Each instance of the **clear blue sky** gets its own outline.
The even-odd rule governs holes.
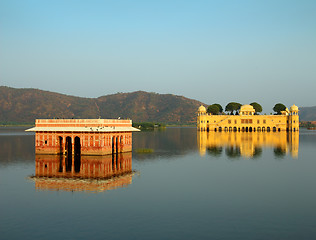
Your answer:
[[[199,0],[185,1],[115,0],[111,1],[85,0],[55,0],[51,1],[35,0],[0,0],[0,85],[21,88],[36,88],[84,97],[94,97],[121,92],[144,91],[176,94],[199,100],[207,104],[219,103],[224,106],[232,100],[245,104],[256,101],[262,104],[265,112],[270,112],[275,103],[281,102],[288,106],[294,103],[300,106],[316,106],[316,1],[298,0],[227,1],[223,0],[213,1]]]

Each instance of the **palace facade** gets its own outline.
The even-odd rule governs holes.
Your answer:
[[[36,133],[35,138],[35,150],[36,154],[51,154],[66,155],[71,158],[72,156],[81,155],[101,155],[114,154],[132,151],[132,131],[140,131],[137,129],[132,127],[132,120],[108,119],[37,119],[35,123],[35,127],[25,131],[33,131]]]
[[[299,109],[296,105],[292,105],[289,111],[286,107],[286,110],[281,112],[281,115],[255,115],[255,111],[252,105],[244,105],[240,107],[239,115],[214,115],[207,112],[205,106],[200,106],[198,110],[197,123],[197,129],[200,131],[208,131],[247,132],[269,132],[294,131],[299,131],[299,117],[298,113]]]

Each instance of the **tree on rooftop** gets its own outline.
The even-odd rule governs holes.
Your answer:
[[[209,106],[208,105],[207,112],[208,113],[210,113],[214,115],[218,115],[218,114],[220,111],[219,107],[217,105],[213,104]]]
[[[227,111],[231,113],[231,115],[232,115],[234,111],[238,111],[242,105],[242,104],[235,102],[231,102],[227,104],[225,108],[225,111]]]
[[[219,110],[219,113],[222,113],[223,111],[223,109],[221,105],[216,103],[214,104],[212,104],[218,106]]]
[[[262,112],[262,106],[256,102],[254,102],[249,105],[252,105],[254,108],[256,113]]]
[[[276,112],[279,116],[281,113],[282,110],[283,112],[286,108],[286,106],[285,105],[281,103],[278,103],[274,106],[273,111]]]

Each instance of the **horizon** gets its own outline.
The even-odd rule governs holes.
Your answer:
[[[315,106],[314,93],[316,86],[316,73],[315,69],[316,55],[316,1],[310,1],[230,1],[161,1],[157,2],[135,1],[131,2],[120,0],[114,2],[108,1],[66,1],[57,0],[53,2],[0,0],[0,31],[2,36],[0,40],[0,73],[1,85],[17,88],[32,88],[86,98],[95,98],[121,92],[128,93],[139,91],[178,95],[208,104],[218,103],[222,106],[234,101],[246,104],[257,101],[264,109],[272,109],[275,104],[280,102],[289,107],[294,104],[301,107]]]
[[[161,95],[170,95],[183,97],[187,98],[191,100],[199,101],[200,102],[207,107],[208,106],[216,103],[220,104],[225,110],[225,107],[229,102],[223,104],[221,103],[216,102],[212,103],[205,103],[193,98],[189,98],[183,95],[179,95],[171,93],[167,93],[149,92],[141,90],[135,90],[137,91],[126,92],[122,92],[112,93],[104,95],[93,97],[87,97],[90,99],[94,99],[107,96],[119,94],[130,94],[140,92],[156,94]],[[0,87],[4,87],[16,89],[26,89],[44,91],[65,95],[72,97],[87,98],[81,96],[65,94],[53,91],[40,89],[36,88],[16,88],[8,86],[0,86]],[[271,111],[264,111],[266,109],[260,102],[256,102],[259,103],[262,107],[263,111],[259,114],[263,115],[264,114],[273,114],[273,108],[275,104],[279,103],[281,102],[277,102],[272,106],[271,107]],[[297,106],[300,108],[316,107],[316,105],[314,106]],[[294,103],[291,105],[288,106],[284,104],[287,108],[289,108],[294,104],[296,105],[298,105]],[[249,104],[251,103],[242,103],[240,104],[245,105]]]

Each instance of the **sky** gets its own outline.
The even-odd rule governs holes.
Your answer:
[[[293,104],[300,106],[316,106],[316,0],[253,0],[249,1],[239,0],[191,0],[161,0],[157,1],[145,0],[102,0],[56,0],[52,1],[34,0],[0,0],[0,86],[7,86],[17,88],[36,88],[76,96],[92,98],[119,92],[131,92],[140,90],[150,92],[175,94],[198,100],[206,104],[218,103],[223,106],[232,101],[247,104],[258,101],[263,107],[263,111],[269,113],[275,104],[280,102],[289,107]]]

